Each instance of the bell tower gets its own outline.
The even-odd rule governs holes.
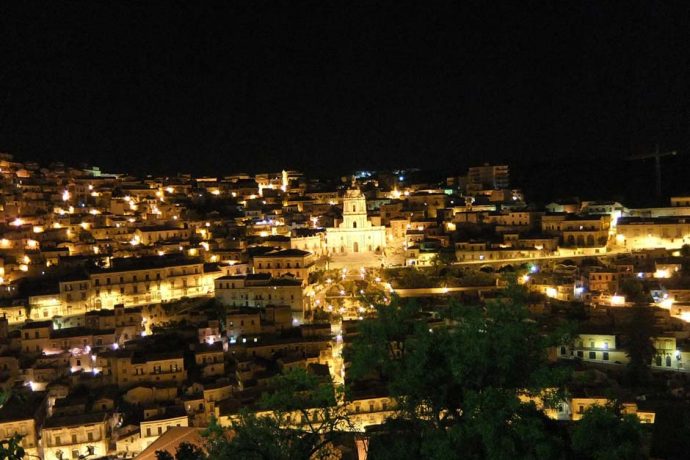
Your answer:
[[[350,229],[360,229],[367,228],[369,223],[367,219],[367,214],[366,201],[365,197],[355,183],[353,177],[353,182],[351,186],[346,192],[343,198],[343,223],[341,228]]]

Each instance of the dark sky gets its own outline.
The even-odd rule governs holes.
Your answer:
[[[212,173],[292,167],[313,171],[368,167],[417,166],[455,170],[482,161],[509,161],[517,171],[545,161],[562,169],[569,163],[590,164],[652,149],[654,144],[689,153],[690,43],[688,2],[466,1],[275,1],[172,2],[136,0],[0,1],[0,149],[25,160],[89,162],[111,170]]]

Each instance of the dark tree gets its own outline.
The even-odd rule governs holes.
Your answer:
[[[635,278],[625,278],[620,283],[620,289],[627,301],[639,304],[645,304],[649,302],[650,298],[649,294],[645,292],[642,282]]]
[[[607,407],[595,405],[586,410],[582,419],[577,422],[572,433],[572,448],[579,459],[588,460],[635,460],[647,458],[644,449],[644,436],[638,418],[633,415],[622,415],[616,407],[611,406]]]
[[[511,296],[489,303],[486,309],[455,306],[450,327],[432,329],[416,316],[413,308],[395,303],[379,310],[379,318],[363,322],[351,353],[352,365],[348,374],[355,379],[371,375],[366,371],[375,367],[383,380],[389,382],[389,390],[398,403],[398,416],[387,423],[382,432],[372,435],[370,458],[491,458],[559,458],[561,450],[561,440],[549,428],[551,423],[540,408],[542,402],[548,403],[557,396],[546,390],[559,387],[562,379],[547,367],[546,350],[549,340],[540,334],[535,323],[528,321],[526,311],[520,300],[525,293],[511,292]]]
[[[650,364],[656,353],[653,345],[652,338],[654,334],[654,319],[653,310],[649,307],[633,307],[631,310],[631,317],[625,328],[626,336],[628,341],[627,348],[627,352],[629,359],[627,367],[627,375],[630,383],[637,385],[646,383],[649,378],[649,370]]]
[[[231,426],[235,434],[228,442],[218,427],[209,431],[211,458],[226,458],[290,460],[331,458],[331,445],[339,436],[339,431],[347,431],[352,429],[345,408],[335,402],[341,397],[341,389],[302,369],[298,369],[277,377],[272,382],[273,390],[263,397],[260,405],[267,411],[264,415],[243,411]]]
[[[171,455],[168,451],[156,451],[156,460],[205,460],[209,458],[206,453],[200,446],[186,442],[182,442],[177,447],[175,456]]]

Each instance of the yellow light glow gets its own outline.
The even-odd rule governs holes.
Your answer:
[[[29,264],[31,261],[30,257],[28,255],[24,255],[22,259],[22,262],[25,264]]]
[[[33,229],[33,233],[42,233],[44,231],[44,227],[42,226],[34,226]]]
[[[32,239],[28,239],[27,242],[26,247],[29,249],[36,249],[40,246],[39,245],[38,241]]]
[[[23,225],[24,223],[23,219],[19,218],[15,218],[10,224],[17,227]]]
[[[28,265],[24,264],[20,264],[19,267],[20,270],[24,272],[27,272],[28,270]]]
[[[546,293],[547,297],[554,298],[558,297],[557,296],[557,291],[556,289],[552,287],[548,287],[546,290]]]
[[[216,196],[220,195],[220,190],[216,189],[215,189],[211,191],[211,195],[212,194]]]
[[[620,295],[613,295],[611,298],[611,305],[613,305],[620,306],[625,304],[625,297]]]
[[[674,302],[673,299],[669,298],[665,298],[658,303],[659,307],[668,309],[672,308]]]
[[[171,194],[175,192],[175,189],[174,188],[169,186],[165,189],[167,193],[170,193]]]
[[[71,196],[68,190],[64,190],[62,194],[62,200],[65,201],[69,201],[69,200]]]
[[[658,269],[654,274],[654,278],[665,278],[663,279],[671,278],[671,274],[669,270],[670,269]]]

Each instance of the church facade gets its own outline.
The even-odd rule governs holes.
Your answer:
[[[386,243],[385,236],[385,226],[373,226],[367,217],[366,198],[359,188],[353,183],[352,187],[347,190],[343,200],[343,222],[337,227],[327,229],[326,236],[326,242],[329,254],[341,254],[367,252],[383,251]]]

